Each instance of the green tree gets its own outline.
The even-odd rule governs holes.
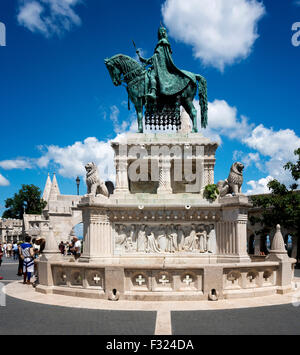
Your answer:
[[[46,207],[47,203],[41,197],[41,190],[37,186],[33,185],[22,185],[22,187],[18,193],[14,194],[14,197],[6,199],[4,207],[8,209],[3,213],[3,218],[10,218],[23,219],[24,210],[28,214],[41,214],[43,209]]]
[[[284,228],[297,237],[298,241],[297,259],[299,262],[300,256],[300,195],[299,191],[296,191],[298,187],[298,181],[300,177],[300,148],[294,152],[298,159],[296,163],[289,162],[283,167],[290,172],[295,182],[289,187],[288,187],[276,180],[271,181],[268,183],[268,187],[271,192],[270,194],[250,197],[255,207],[259,207],[262,211],[259,217],[251,217],[250,220],[251,224],[260,223],[262,229],[258,232],[262,235],[267,235],[272,231],[277,224],[279,224]]]

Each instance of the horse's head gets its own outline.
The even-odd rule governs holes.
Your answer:
[[[109,59],[105,59],[105,64],[108,70],[114,85],[116,86],[120,86],[122,84],[121,75],[122,73],[118,65],[117,61],[114,60],[114,57],[113,57]]]

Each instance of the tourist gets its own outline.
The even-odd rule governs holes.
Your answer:
[[[43,238],[40,237],[36,239],[36,243],[35,244],[38,248],[38,256],[40,256],[43,252],[45,248],[46,242],[47,241]]]
[[[73,254],[76,260],[80,258],[81,254],[81,244],[80,240],[76,237],[73,237],[73,245],[74,245],[72,249]]]
[[[59,249],[62,255],[66,254],[65,253],[65,246],[63,241],[61,241],[61,243],[59,245]]]
[[[18,259],[18,246],[16,241],[13,245],[13,259],[16,260]]]
[[[42,254],[45,247],[46,242],[44,238],[43,238],[40,237],[35,240],[34,248],[35,258],[36,259]],[[39,284],[38,269],[38,264],[36,260],[34,260],[34,270],[35,280],[33,284],[33,287],[35,287]]]
[[[22,276],[23,274],[23,260],[21,256],[21,243],[22,245],[21,241],[19,244],[18,242],[18,258],[19,262],[17,276]]]
[[[10,258],[12,254],[11,255],[12,251],[12,244],[9,242],[7,245],[7,249],[6,247],[7,253],[7,258]]]
[[[40,245],[37,244],[37,239],[33,239],[32,242],[32,244],[34,252],[34,257],[35,259],[38,258],[40,250]]]
[[[26,235],[25,239],[25,243],[22,243],[20,247],[21,252],[21,256],[23,260],[23,266],[24,284],[31,284],[31,282],[30,281],[34,271],[34,252],[33,247],[31,243],[31,237]]]
[[[5,257],[7,257],[7,243],[5,242],[3,246],[4,252]]]
[[[74,243],[72,239],[71,241],[68,245],[68,255],[72,255],[73,253],[72,249],[74,248]]]
[[[1,242],[0,244],[0,266],[1,268],[3,253],[3,248]],[[4,278],[0,276],[0,280],[1,280]]]
[[[69,242],[66,242],[65,249],[65,253],[64,254],[65,256],[70,255],[70,247]]]

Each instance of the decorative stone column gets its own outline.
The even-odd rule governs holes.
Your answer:
[[[109,218],[105,209],[101,209],[89,207],[83,209],[84,238],[83,245],[84,249],[80,261],[88,261],[102,257],[107,257],[112,256],[112,236],[111,225],[109,221]]]
[[[221,246],[217,249],[224,255],[224,260],[228,259],[232,261],[243,262],[250,262],[251,260],[247,250],[247,232],[248,214],[248,210],[251,205],[248,200],[248,196],[240,195],[239,196],[219,198],[222,205],[223,211],[223,221],[218,224],[219,235],[218,239]]]
[[[49,228],[46,234],[45,251],[44,249],[43,254],[48,256],[51,255],[59,255],[60,253],[56,240],[54,234],[53,227],[51,226],[49,226]],[[42,234],[44,234],[44,231],[42,231]]]
[[[162,157],[162,158],[159,164],[159,186],[157,192],[159,194],[172,194],[171,179],[171,158],[169,157]]]
[[[208,167],[208,184],[214,184],[214,164],[209,164]]]
[[[209,167],[207,163],[205,163],[204,166],[204,187],[208,185],[209,183]]]
[[[128,181],[128,164],[127,157],[116,157],[115,161],[116,171],[116,188],[114,193],[125,193],[129,192]]]

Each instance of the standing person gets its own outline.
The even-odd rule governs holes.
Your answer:
[[[11,256],[12,248],[12,244],[9,242],[7,245],[7,258],[10,258]]]
[[[18,259],[18,247],[17,242],[14,242],[13,247],[13,259],[16,260]]]
[[[80,258],[81,254],[81,244],[80,240],[76,237],[74,237],[73,240],[74,247],[72,248],[73,254],[76,260]]]
[[[45,248],[45,242],[46,242],[44,238],[39,237],[35,240],[34,249],[34,259],[36,259],[40,257],[43,252],[43,251]],[[38,265],[37,261],[35,260],[34,264],[34,268],[35,280],[33,284],[33,287],[35,287],[39,284]]]
[[[23,268],[24,280],[23,284],[30,284],[31,276],[33,275],[34,269],[34,251],[32,246],[30,242],[31,242],[31,237],[26,235],[25,239],[25,243],[22,243],[20,247],[21,252],[21,256],[23,260]]]
[[[22,252],[21,254],[21,243],[22,245],[21,241],[18,245],[18,258],[19,262],[17,276],[22,276],[23,274],[23,260],[21,256]]]
[[[66,242],[65,249],[65,255],[64,253],[65,256],[69,255],[69,242]]]
[[[4,255],[2,245],[0,242],[0,266],[1,268],[3,253]],[[0,280],[1,280],[4,278],[0,276]]]
[[[3,246],[4,252],[5,257],[7,257],[7,243],[5,242]]]
[[[68,255],[72,255],[73,253],[74,243],[73,239],[72,239],[68,246]]]
[[[66,254],[65,253],[65,246],[62,240],[61,243],[59,245],[59,249],[62,255]]]

